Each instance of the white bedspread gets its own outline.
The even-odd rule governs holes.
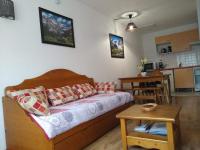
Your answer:
[[[126,103],[130,102],[132,99],[132,95],[126,92],[117,92],[113,94],[100,94],[73,102],[58,106],[52,107],[50,107],[51,116],[36,116],[32,114],[31,115],[31,116],[43,130],[46,134],[49,139],[51,139],[60,134],[82,123],[95,118],[113,109],[123,105]]]

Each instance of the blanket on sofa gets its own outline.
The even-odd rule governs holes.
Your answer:
[[[129,102],[133,99],[130,93],[126,92],[117,92],[113,94],[100,94],[96,95],[86,98],[62,105],[53,107],[50,107],[50,109],[51,115],[47,116],[38,116],[31,114],[31,116],[36,123],[42,128],[48,138],[51,139],[60,134],[84,122],[88,121],[97,117],[113,109],[123,105]]]

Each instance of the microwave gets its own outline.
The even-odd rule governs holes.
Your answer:
[[[148,63],[144,64],[144,71],[146,72],[150,72],[154,70],[155,69],[155,65],[154,64],[156,63]]]

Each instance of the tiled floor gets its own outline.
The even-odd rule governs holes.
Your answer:
[[[176,102],[173,103],[181,104],[182,105],[182,109],[180,115],[181,129],[182,141],[181,150],[200,150],[200,97],[196,96],[190,97],[192,96],[179,96],[172,99]],[[122,150],[121,141],[120,129],[119,126],[114,129],[101,138],[97,140],[97,141],[90,145],[86,148],[83,150]],[[132,150],[141,150],[141,148],[133,148],[133,147],[129,149]],[[129,129],[131,126],[131,124],[129,124]]]

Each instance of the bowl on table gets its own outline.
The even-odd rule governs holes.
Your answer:
[[[142,110],[145,111],[152,111],[156,109],[157,105],[156,103],[146,103],[148,104],[143,104],[141,107]]]
[[[141,76],[144,77],[148,76],[147,75],[147,72],[141,72]]]

